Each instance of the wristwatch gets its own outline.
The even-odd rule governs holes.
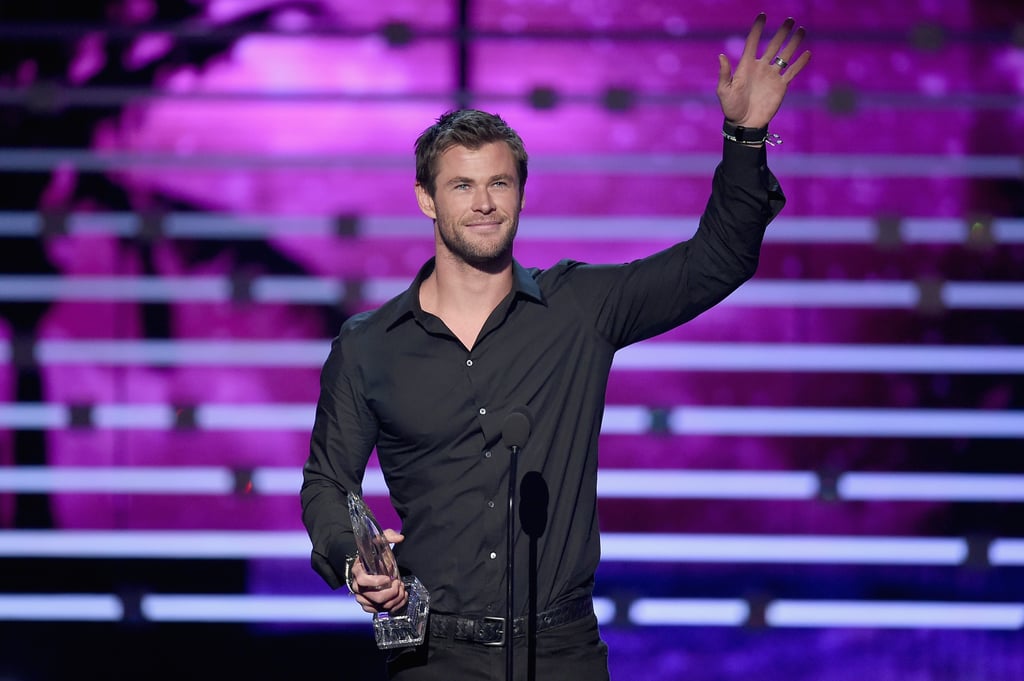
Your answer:
[[[731,141],[749,145],[759,145],[765,143],[768,137],[768,131],[767,127],[761,128],[749,128],[735,125],[726,120],[723,124],[723,136],[727,139]]]
[[[775,133],[769,133],[767,127],[757,128],[749,128],[732,124],[726,119],[723,123],[722,135],[727,140],[747,146],[759,146],[765,144],[772,146],[778,145],[782,143],[782,137]]]

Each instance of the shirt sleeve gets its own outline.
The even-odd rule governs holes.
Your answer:
[[[576,263],[566,274],[572,277],[572,287],[587,316],[594,320],[597,332],[617,348],[660,334],[697,316],[725,298],[755,273],[766,227],[784,206],[785,198],[777,180],[768,168],[766,150],[724,141],[723,159],[714,172],[711,194],[694,236],[654,255],[622,265],[589,265]]]
[[[377,438],[378,422],[363,396],[361,371],[346,358],[343,328],[341,335],[333,341],[330,353],[321,371],[320,390],[310,442],[310,452],[303,470],[303,482],[300,495],[303,521],[312,542],[312,566],[334,590],[344,583],[345,557],[357,552],[347,506],[347,494],[349,490],[360,492],[366,465]]]

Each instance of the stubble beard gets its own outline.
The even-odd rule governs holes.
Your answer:
[[[510,259],[513,241],[517,231],[518,219],[512,218],[511,227],[505,230],[498,241],[486,241],[467,238],[468,228],[461,224],[443,223],[439,222],[437,230],[441,240],[445,247],[453,257],[477,269],[487,270],[503,267]]]

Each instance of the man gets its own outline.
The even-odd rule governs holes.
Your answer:
[[[388,530],[402,574],[416,574],[432,595],[428,642],[389,659],[389,676],[399,679],[504,679],[505,651],[485,644],[506,641],[508,630],[491,640],[495,619],[505,615],[506,523],[509,444],[501,438],[506,416],[524,406],[532,416],[531,433],[519,456],[517,487],[536,518],[517,530],[514,576],[516,618],[537,612],[536,624],[512,629],[536,629],[527,668],[539,679],[608,679],[607,648],[600,637],[590,598],[600,554],[596,506],[597,448],[607,380],[615,350],[682,324],[720,301],[754,273],[765,228],[785,201],[766,163],[766,131],[793,77],[809,62],[808,51],[793,59],[805,32],[788,19],[770,41],[763,59],[755,57],[766,17],[756,19],[735,72],[722,54],[717,92],[725,116],[723,161],[715,171],[712,194],[695,237],[647,258],[623,265],[594,266],[565,260],[549,270],[523,269],[512,254],[527,174],[527,156],[519,136],[497,116],[470,110],[447,113],[421,135],[416,146],[416,197],[422,212],[434,222],[435,257],[422,268],[409,289],[377,310],[351,318],[343,326],[325,363],[302,493],[303,517],[313,542],[313,566],[335,589],[345,580],[366,612],[393,611],[407,602],[402,582],[366,573],[357,556],[346,505],[347,491],[359,491],[366,463],[375,446],[404,534]]]

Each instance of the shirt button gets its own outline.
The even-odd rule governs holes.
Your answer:
[[[466,363],[467,367],[472,367],[473,365],[473,360],[469,359],[467,359]]]
[[[491,458],[492,454],[490,450],[488,450],[484,452],[485,459],[486,458]]]
[[[486,415],[487,411],[485,408],[480,408],[479,410],[479,414],[482,415]]]
[[[495,505],[493,501],[488,501],[487,504],[489,508],[494,508]]]
[[[497,554],[495,552],[491,552],[490,555],[490,557],[492,560],[497,558]]]

